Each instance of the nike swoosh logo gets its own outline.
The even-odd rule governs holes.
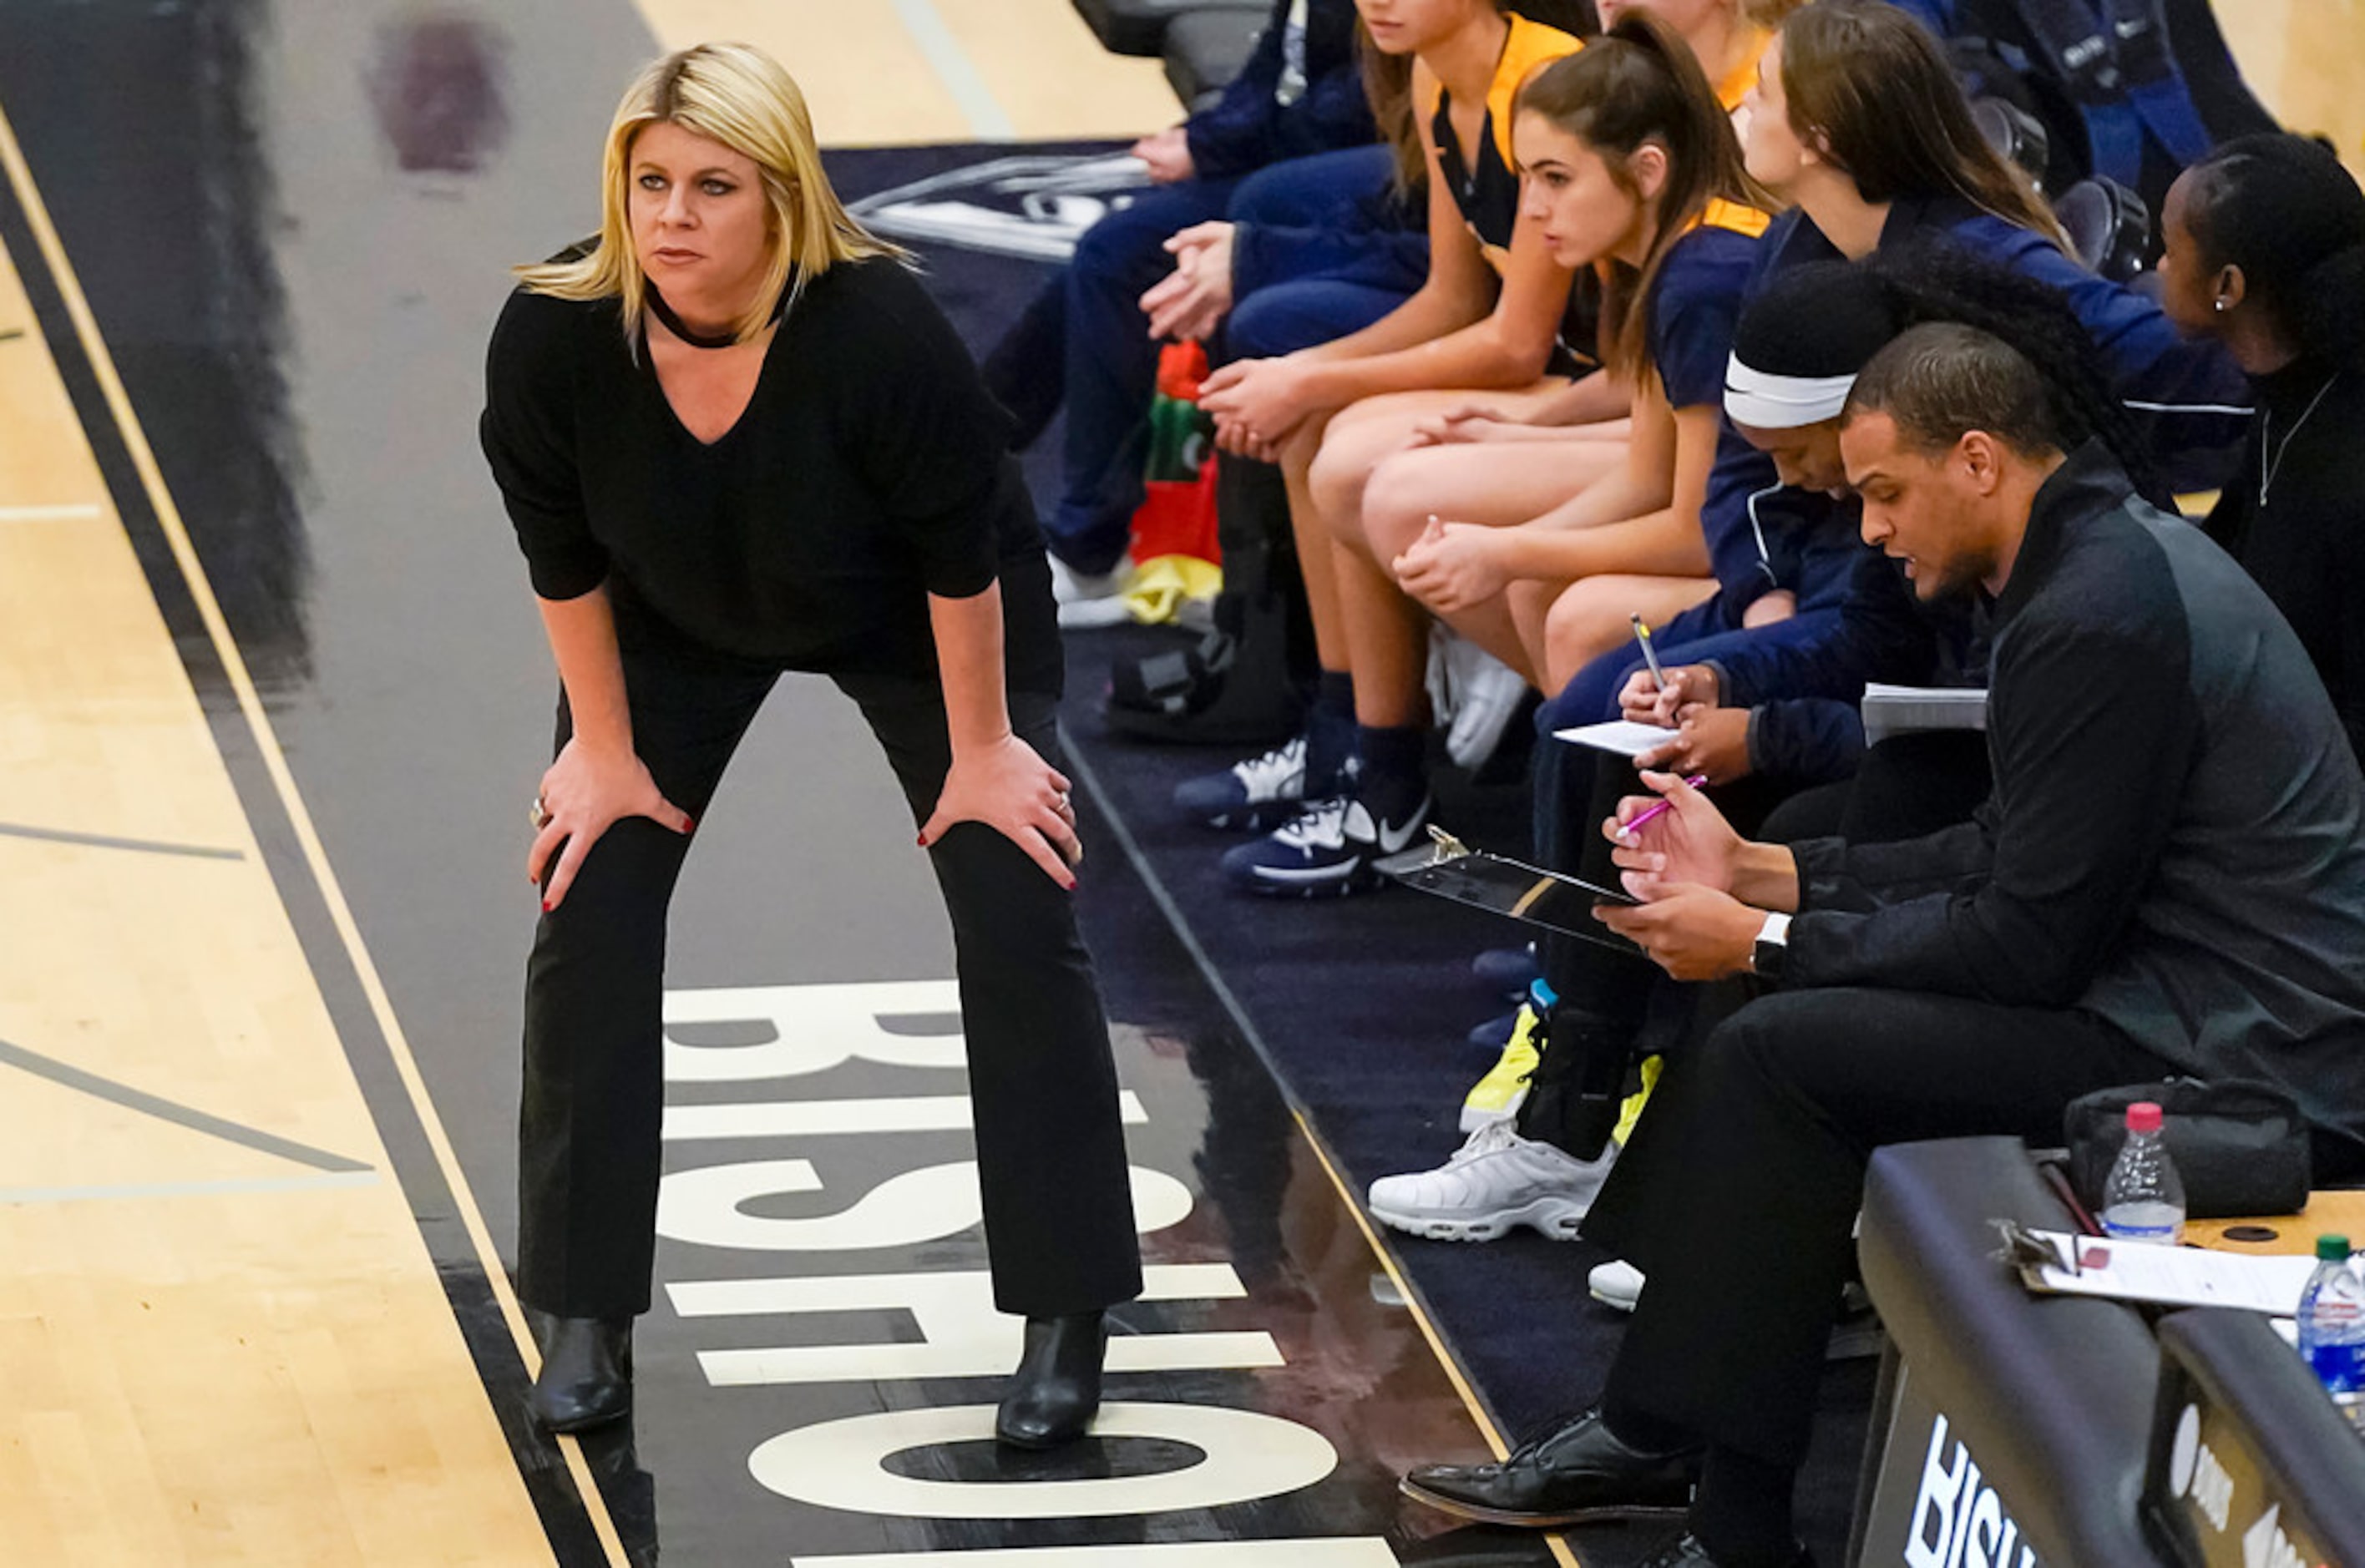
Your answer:
[[[1383,855],[1392,856],[1400,852],[1408,845],[1418,829],[1423,819],[1421,814],[1417,813],[1400,827],[1391,824],[1384,820],[1378,823],[1378,840]]]

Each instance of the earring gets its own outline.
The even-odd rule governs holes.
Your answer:
[[[2227,308],[2227,301],[2221,297],[2214,300],[2213,306],[2215,312],[2223,314]]]

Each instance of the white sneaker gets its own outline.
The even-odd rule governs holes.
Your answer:
[[[1507,1121],[1480,1127],[1443,1166],[1433,1170],[1380,1178],[1370,1188],[1368,1205],[1373,1216],[1393,1227],[1436,1240],[1490,1241],[1522,1224],[1552,1239],[1571,1239],[1614,1161],[1614,1148],[1593,1162],[1579,1161],[1553,1146],[1520,1137]]]
[[[1131,612],[1123,596],[1132,575],[1129,564],[1122,561],[1108,573],[1094,575],[1080,574],[1054,554],[1048,555],[1058,622],[1064,630],[1098,629],[1121,624],[1131,619]]]
[[[1588,1294],[1594,1298],[1620,1311],[1633,1312],[1642,1290],[1645,1278],[1643,1271],[1620,1259],[1597,1265],[1587,1276]]]
[[[1179,812],[1214,828],[1255,833],[1271,831],[1296,815],[1305,806],[1307,738],[1302,734],[1257,757],[1247,759],[1220,773],[1203,775],[1184,779],[1176,788],[1172,798]]]
[[[1460,699],[1446,737],[1447,752],[1455,764],[1466,768],[1476,768],[1494,754],[1529,689],[1527,681],[1515,670],[1473,644],[1465,644],[1469,666],[1461,678]]]

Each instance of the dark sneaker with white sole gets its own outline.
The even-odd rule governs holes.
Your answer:
[[[1296,816],[1306,806],[1307,738],[1303,734],[1261,756],[1245,760],[1222,772],[1186,778],[1173,791],[1176,811],[1212,828],[1250,833],[1269,832]]]
[[[1347,895],[1384,886],[1385,879],[1374,868],[1376,862],[1400,853],[1413,844],[1428,820],[1431,802],[1426,792],[1399,821],[1378,816],[1360,797],[1348,796],[1307,803],[1298,814],[1272,834],[1227,852],[1221,863],[1226,879],[1237,887],[1266,896],[1307,898]]]

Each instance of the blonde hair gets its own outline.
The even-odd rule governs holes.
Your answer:
[[[602,167],[601,219],[598,239],[578,257],[512,269],[527,291],[576,300],[618,298],[626,342],[637,345],[646,308],[648,284],[633,245],[629,217],[631,149],[643,129],[667,121],[747,157],[757,165],[766,206],[770,258],[760,286],[732,329],[736,341],[746,343],[767,329],[784,288],[790,305],[807,282],[837,263],[883,255],[908,261],[906,252],[871,235],[846,211],[826,177],[803,95],[787,71],[768,54],[744,43],[709,42],[670,54],[644,69],[622,95],[608,134]]]

